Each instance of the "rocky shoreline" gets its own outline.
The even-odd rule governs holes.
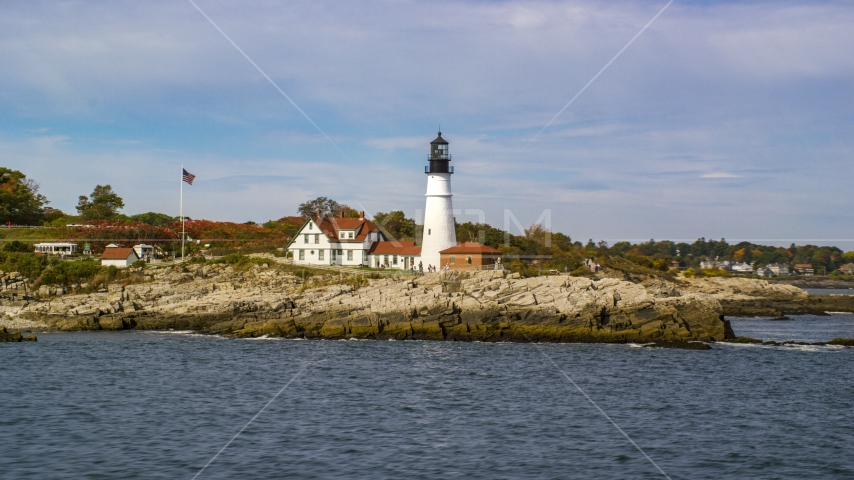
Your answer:
[[[637,282],[605,277],[591,278],[560,275],[526,278],[503,271],[470,273],[452,272],[372,280],[352,285],[333,275],[317,284],[305,283],[298,277],[276,266],[258,265],[246,269],[210,264],[166,267],[146,270],[147,281],[130,285],[109,285],[105,292],[67,295],[62,289],[44,290],[41,298],[6,303],[0,307],[0,325],[12,331],[78,331],[140,329],[149,330],[186,330],[237,337],[253,337],[411,339],[466,341],[661,343],[674,345],[689,342],[721,341],[736,338],[724,316],[777,316],[789,313],[823,313],[827,311],[854,311],[854,297],[835,295],[809,296],[800,288],[757,280],[722,278],[684,280],[673,282],[652,278]]]
[[[696,279],[681,283],[682,291],[706,293],[720,302],[723,314],[727,316],[741,317],[762,316],[779,317],[791,314],[803,314],[824,315],[828,312],[854,312],[854,296],[833,294],[810,295],[800,288],[785,283],[770,283],[764,280],[716,277]]]

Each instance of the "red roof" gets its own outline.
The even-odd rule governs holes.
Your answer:
[[[801,269],[812,268],[814,267],[810,264],[796,264],[795,267],[797,269]]]
[[[332,241],[360,243],[364,241],[370,231],[381,231],[375,224],[364,218],[332,218],[328,217],[324,218],[312,217],[311,219]],[[353,239],[347,238],[339,238],[339,230],[355,230],[355,234]]]
[[[378,242],[373,245],[369,253],[370,254],[394,254],[408,256],[420,256],[422,247],[415,244],[415,241],[399,241],[395,242],[391,241],[387,241],[383,242]]]
[[[439,252],[443,254],[463,254],[468,253],[479,254],[502,254],[500,250],[475,242],[466,242],[444,250]]]
[[[110,248],[106,248],[104,252],[101,257],[102,260],[125,260],[131,255],[137,256],[132,248],[118,248],[112,247]]]

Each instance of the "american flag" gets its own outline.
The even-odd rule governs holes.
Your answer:
[[[196,177],[196,176],[186,171],[186,169],[183,169],[183,181],[191,185]]]

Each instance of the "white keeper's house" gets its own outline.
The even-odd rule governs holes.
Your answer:
[[[318,211],[316,216],[309,217],[285,249],[292,254],[294,265],[315,265],[360,266],[377,268],[381,266],[388,268],[408,269],[410,262],[417,268],[420,257],[420,247],[411,242],[388,241],[380,228],[365,218],[364,212],[360,212],[359,218],[325,217]]]

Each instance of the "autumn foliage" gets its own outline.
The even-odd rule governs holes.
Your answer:
[[[180,243],[182,227],[181,222],[173,222],[163,226],[154,226],[139,222],[130,222],[98,220],[89,222],[86,226],[69,229],[69,233],[63,236],[64,239],[81,243],[90,243],[92,250],[97,253],[103,251],[107,244],[112,243],[128,247],[141,243],[155,245],[167,251],[176,251],[180,249]],[[192,220],[186,222],[184,226],[187,235],[193,243],[212,244],[219,248],[242,246],[285,246],[291,237],[282,231],[265,228],[261,226],[204,220]]]

